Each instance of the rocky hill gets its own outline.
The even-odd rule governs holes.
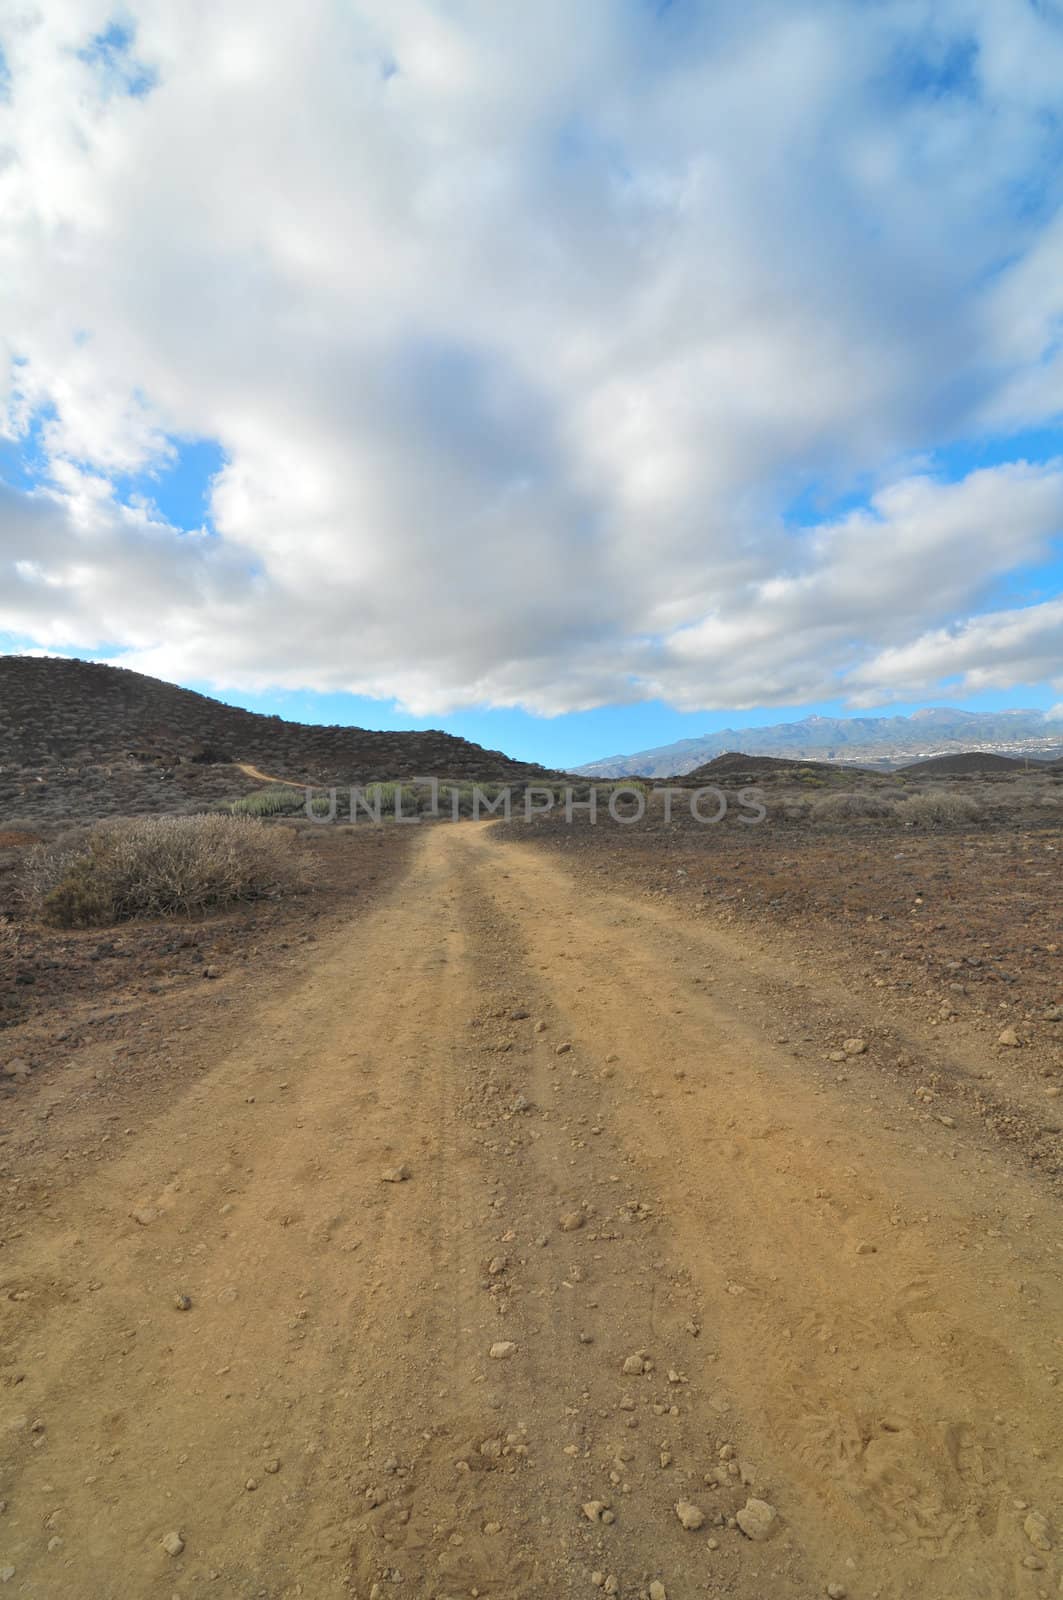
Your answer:
[[[433,775],[455,781],[526,781],[542,776],[545,770],[442,732],[376,732],[355,727],[306,725],[254,713],[125,669],[70,659],[0,656],[0,818],[52,815],[88,809],[91,815],[175,809],[248,791],[262,783],[244,767],[296,784],[345,784]]]
[[[981,751],[969,751],[938,756],[897,769],[897,777],[966,776],[992,774],[1013,774],[1025,771],[1049,771],[1049,764],[1033,757],[1016,757]]]

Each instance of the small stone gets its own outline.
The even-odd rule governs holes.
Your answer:
[[[774,1530],[777,1520],[777,1511],[772,1505],[760,1499],[750,1497],[744,1507],[736,1513],[736,1523],[743,1533],[753,1541],[762,1541],[768,1538]]]
[[[179,1311],[185,1312],[191,1309],[192,1305],[192,1300],[187,1294],[179,1293],[174,1296],[174,1307]]]
[[[603,1512],[607,1509],[606,1503],[597,1500],[593,1500],[584,1503],[581,1508],[584,1516],[591,1522],[597,1522],[601,1520]]]
[[[164,1536],[161,1543],[163,1549],[169,1556],[176,1558],[185,1550],[185,1542],[179,1532],[171,1531]]]
[[[203,968],[202,974],[204,979],[213,980],[220,978],[221,974],[221,968],[215,965],[208,965]]]
[[[250,1492],[257,1490],[258,1482],[254,1477],[249,1477],[245,1483],[245,1489]]]
[[[999,1033],[997,1041],[998,1045],[1010,1048],[1019,1048],[1021,1042],[1015,1027],[1006,1027]]]
[[[826,1593],[829,1600],[847,1600],[848,1591],[844,1585],[836,1583],[829,1583],[826,1587]]]
[[[512,1103],[511,1110],[514,1114],[524,1113],[530,1109],[531,1103],[523,1094],[518,1094]]]
[[[856,1247],[856,1254],[863,1256],[873,1254],[877,1252],[877,1246],[867,1241],[862,1241]]]
[[[555,1054],[559,1056],[569,1053],[573,1047],[570,1042],[565,1041],[558,1044],[555,1048]]]
[[[683,1528],[689,1531],[696,1531],[703,1527],[705,1520],[705,1514],[700,1508],[693,1504],[685,1501],[681,1501],[675,1504],[676,1515]]]
[[[277,1474],[280,1470],[281,1461],[277,1458],[272,1458],[265,1463],[265,1471],[270,1474]]]
[[[158,1213],[155,1208],[148,1206],[144,1206],[133,1210],[130,1214],[133,1220],[137,1222],[140,1226],[149,1226],[157,1219]]]
[[[634,1354],[627,1357],[624,1361],[622,1367],[622,1373],[625,1375],[641,1375],[643,1371],[643,1358],[641,1354]]]
[[[868,1046],[865,1039],[858,1037],[853,1037],[843,1041],[843,1050],[846,1056],[852,1056],[861,1055],[867,1052]]]
[[[547,1030],[547,1025],[545,1021],[539,1018],[534,1025],[534,1033],[541,1034]]]
[[[559,1220],[560,1231],[567,1232],[579,1231],[584,1225],[585,1219],[581,1211],[572,1211],[562,1215]]]
[[[667,1600],[667,1592],[664,1584],[659,1580],[655,1580],[650,1583],[648,1592],[649,1596],[649,1600]]]
[[[16,1575],[16,1568],[10,1565],[6,1565],[0,1568],[0,1582],[7,1583]]]
[[[400,1183],[409,1180],[412,1174],[409,1166],[404,1163],[384,1170],[381,1175],[381,1181],[389,1183]]]
[[[491,1521],[484,1524],[483,1528],[483,1532],[485,1536],[491,1537],[495,1536],[501,1532],[501,1523]]]
[[[490,1358],[496,1360],[508,1359],[517,1352],[518,1347],[516,1342],[505,1340],[493,1343],[490,1348],[489,1353]]]
[[[1024,1520],[1023,1528],[1026,1538],[1037,1550],[1046,1552],[1051,1550],[1052,1545],[1049,1533],[1049,1524],[1047,1518],[1041,1513],[1035,1510],[1031,1510]]]

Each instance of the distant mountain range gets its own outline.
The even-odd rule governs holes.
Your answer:
[[[933,756],[975,750],[1054,759],[1063,754],[1063,719],[1049,720],[1040,710],[1020,709],[995,712],[970,712],[949,708],[929,708],[907,716],[837,718],[812,715],[795,722],[745,729],[727,728],[713,734],[596,761],[573,769],[579,774],[594,777],[684,775],[724,752],[739,750],[746,754],[845,762],[885,768]]]

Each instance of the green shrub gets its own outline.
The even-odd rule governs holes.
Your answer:
[[[293,815],[305,810],[305,796],[303,791],[292,788],[273,786],[250,793],[233,802],[229,809],[233,815],[258,818],[280,815]]]
[[[299,880],[292,830],[267,828],[259,819],[215,815],[139,818],[101,823],[77,837],[31,851],[25,870],[26,897],[45,922],[67,927],[103,925],[136,917],[177,913],[190,915],[237,902],[278,895]]]

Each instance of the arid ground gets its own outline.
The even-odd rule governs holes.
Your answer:
[[[264,907],[199,928],[20,936],[19,1012],[1,1035],[0,1058],[23,1063],[4,1087],[0,1569],[12,1595],[91,1600],[136,1596],[386,1597],[723,1596],[760,1600],[823,1595],[988,1600],[1059,1593],[1058,1514],[1063,1457],[1063,1240],[1058,1225],[1061,1029],[1045,1017],[1059,997],[1059,946],[1035,928],[1005,988],[1021,1045],[999,1046],[998,997],[945,969],[928,980],[907,946],[933,892],[926,872],[902,909],[895,874],[850,924],[806,905],[805,937],[778,912],[743,910],[779,841],[738,842],[728,888],[658,846],[592,832],[445,825],[314,834],[328,887],[286,911]],[[1059,830],[1029,842],[1043,904],[1054,904]],[[969,950],[949,934],[947,959],[994,963],[998,926]],[[937,845],[937,862],[963,860],[964,838]]]

